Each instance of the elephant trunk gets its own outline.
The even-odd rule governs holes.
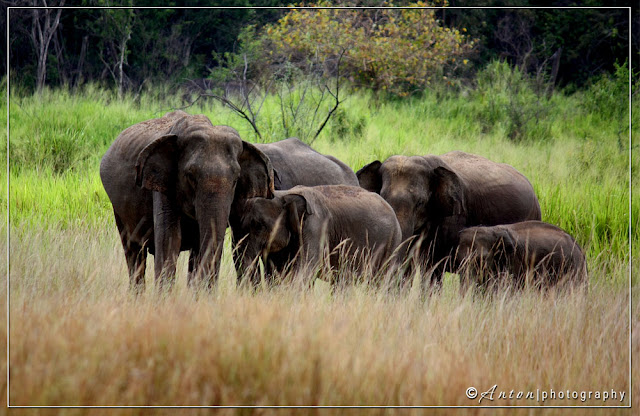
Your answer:
[[[405,211],[406,210],[397,210],[396,213],[398,221],[399,222],[402,234],[402,240],[404,241],[414,235],[415,227],[415,219],[413,214]]]
[[[206,287],[210,288],[216,283],[220,268],[224,239],[226,229],[231,205],[231,199],[222,193],[209,194],[199,199],[196,204],[196,215],[199,225],[199,233],[200,237],[198,264],[196,276]]]

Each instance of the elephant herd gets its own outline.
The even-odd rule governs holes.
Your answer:
[[[295,274],[306,277],[310,285],[319,266],[335,271],[346,265],[351,271],[394,276],[394,286],[407,287],[416,272],[421,271],[423,291],[440,286],[444,272],[460,273],[462,290],[472,285],[484,289],[506,283],[520,287],[530,283],[540,288],[561,283],[587,283],[585,256],[572,237],[558,227],[541,222],[541,210],[531,182],[513,167],[457,150],[440,156],[391,156],[387,160],[371,162],[355,173],[339,159],[319,153],[294,137],[271,144],[251,144],[242,140],[236,130],[227,126],[214,126],[206,116],[176,111],[159,118],[138,123],[122,131],[101,160],[100,175],[112,207],[126,257],[132,291],[143,291],[147,252],[154,255],[155,276],[159,287],[172,287],[178,254],[189,250],[188,283],[213,287],[219,273],[226,226],[231,228],[233,258],[239,279],[248,279],[254,286],[261,283],[256,261],[262,260],[267,283],[289,271],[306,267],[312,272]]]

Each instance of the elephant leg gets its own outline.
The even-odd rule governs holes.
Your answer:
[[[431,295],[440,293],[442,288],[442,282],[444,274],[446,270],[446,259],[442,259],[434,265],[430,265],[428,262],[423,263],[423,277],[421,280],[421,292],[424,299],[428,298]]]
[[[153,196],[155,260],[154,263],[156,281],[157,285],[161,288],[171,289],[175,281],[176,265],[181,245],[181,232],[180,217],[174,204],[166,195],[154,191]]]
[[[237,285],[240,286],[244,273],[244,265],[242,253],[242,248],[238,244],[236,240],[236,236],[232,233],[232,256],[237,276]]]
[[[417,260],[417,256],[415,252],[416,248],[414,240],[406,240],[397,247],[394,254],[395,258],[392,265],[393,275],[394,276],[389,283],[389,289],[391,293],[405,294],[409,292],[413,284],[415,273],[417,269],[416,264]]]
[[[119,216],[115,213],[115,219],[120,235],[125,255],[129,274],[130,288],[134,293],[139,294],[144,292],[145,288],[145,273],[146,267],[147,249],[134,241],[131,241]]]
[[[187,283],[188,287],[193,288],[195,284],[196,270],[198,260],[199,252],[196,248],[190,250],[190,253],[188,263],[188,272]]]
[[[144,275],[147,265],[147,249],[139,244],[128,239],[125,233],[121,229],[120,235],[125,258],[127,262],[127,268],[129,271],[129,286],[132,292],[138,295],[144,292],[145,287],[144,280]]]
[[[135,243],[130,243],[126,249],[125,247],[125,255],[129,271],[130,283],[130,288],[137,294],[143,293],[145,289],[145,279],[144,279],[146,267],[147,249],[140,245]]]
[[[245,247],[244,240],[246,240],[245,236],[231,232],[232,244],[232,254],[234,265],[236,271],[237,277],[237,285],[240,286],[242,282],[246,277],[247,269],[246,261],[244,257],[245,253]],[[250,279],[253,284],[255,270],[254,270]]]
[[[317,241],[310,242],[299,252],[300,258],[296,259],[296,269],[297,278],[301,279],[302,287],[308,290],[313,288],[316,278],[322,278],[323,280],[332,281],[326,277],[331,275],[330,274],[331,267],[326,258],[326,244],[321,244]]]

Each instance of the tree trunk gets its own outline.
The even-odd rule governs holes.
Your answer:
[[[61,0],[59,8],[55,9],[32,9],[32,16],[31,39],[36,51],[37,58],[36,81],[36,88],[37,92],[41,92],[44,87],[46,80],[46,68],[48,53],[48,48],[54,34],[58,28],[62,9],[61,8],[64,4],[65,0]],[[38,6],[37,0],[33,0],[33,6]],[[43,0],[43,6],[48,7],[46,0]]]
[[[80,85],[83,79],[83,68],[86,55],[88,40],[89,38],[87,34],[83,38],[80,55],[77,68],[75,79],[75,84],[76,86]]]
[[[561,54],[562,52],[562,47],[560,47],[554,54],[551,59],[552,59],[552,69],[550,81],[549,88],[546,95],[550,98],[554,91],[556,81],[559,68]]]
[[[126,56],[125,51],[126,53],[126,45],[128,41],[131,37],[131,31],[127,29],[123,36],[119,49],[120,54],[118,64],[118,97],[122,98],[124,91],[124,73],[123,69],[124,61]]]

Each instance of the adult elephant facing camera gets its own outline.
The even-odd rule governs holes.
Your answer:
[[[494,162],[479,156],[455,150],[440,156],[391,156],[383,163],[375,161],[365,166],[356,173],[362,188],[378,193],[393,207],[401,227],[403,240],[414,237],[413,241],[406,246],[408,251],[420,243],[417,260],[423,267],[433,268],[431,283],[440,286],[444,270],[452,270],[449,257],[457,246],[460,231],[468,226],[506,224],[529,220],[541,220],[540,206],[532,186],[525,176],[509,165]],[[423,278],[423,290],[428,286]]]
[[[224,236],[232,206],[242,206],[245,199],[255,197],[273,198],[273,170],[268,157],[254,146],[242,140],[236,130],[227,126],[213,126],[208,117],[176,111],[159,118],[142,122],[123,130],[101,160],[100,173],[103,184],[113,206],[115,218],[121,237],[129,272],[131,287],[138,291],[143,290],[147,251],[155,256],[154,264],[156,280],[161,286],[173,282],[178,254],[182,250],[190,250],[189,267],[189,284],[196,275],[210,287],[215,281],[219,271]]]

